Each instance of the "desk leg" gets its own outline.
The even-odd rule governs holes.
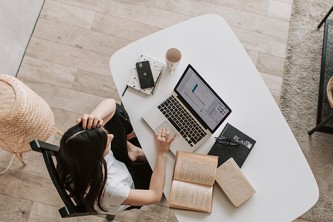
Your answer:
[[[325,22],[328,17],[332,12],[333,10],[333,5],[328,12],[319,24],[318,27],[319,30],[320,28],[324,22]]]
[[[312,134],[323,126],[330,120],[333,118],[333,112],[331,112],[331,113],[327,119],[326,119],[311,130],[308,132],[308,135],[312,135]]]

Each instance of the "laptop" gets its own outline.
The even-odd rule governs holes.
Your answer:
[[[152,107],[143,113],[142,117],[154,132],[158,132],[162,128],[169,128],[170,132],[172,136],[176,131],[177,135],[170,148],[173,154],[175,154],[177,150],[182,151],[192,152],[203,144],[213,134],[232,111],[229,107],[206,82],[193,67],[189,63],[170,96],[158,105]]]

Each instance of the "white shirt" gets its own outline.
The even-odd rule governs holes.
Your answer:
[[[101,198],[101,206],[109,213],[115,214],[122,211],[130,205],[120,205],[129,195],[130,189],[134,189],[134,183],[132,178],[125,164],[115,159],[111,149],[105,158],[107,165],[107,178],[103,194]]]

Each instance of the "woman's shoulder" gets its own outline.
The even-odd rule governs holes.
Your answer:
[[[115,159],[113,153],[111,149],[105,156],[104,159],[105,159],[107,163],[112,162],[114,162]]]
[[[125,164],[117,160],[113,155],[112,151],[110,149],[110,151],[105,157],[105,159],[107,163],[107,182],[110,187],[116,187],[124,184],[125,185],[129,187],[132,187],[133,181],[131,175],[128,170]]]
[[[128,197],[130,190],[130,189],[134,188],[134,184],[132,178],[125,165],[121,165],[124,164],[120,162],[115,159],[114,160],[114,164],[108,166],[107,178],[104,190],[103,201],[105,203],[109,202],[113,205],[116,205],[121,203]],[[111,158],[112,159],[115,157]]]

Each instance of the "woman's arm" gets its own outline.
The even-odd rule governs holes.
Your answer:
[[[82,121],[82,127],[85,129],[89,129],[98,127],[102,126],[110,120],[113,116],[116,110],[116,102],[114,99],[108,98],[100,102],[90,114],[85,114],[81,117],[77,119],[76,123],[81,123]]]
[[[149,190],[139,190],[131,189],[128,198],[122,203],[128,205],[133,205],[138,206],[151,204],[156,203],[160,201],[162,196],[165,182],[165,178],[166,162],[167,153],[170,147],[170,145],[175,138],[176,134],[170,137],[169,136],[169,130],[164,128],[160,130],[160,132],[155,135],[156,139],[156,143],[158,151],[157,156],[156,163],[152,175]]]

